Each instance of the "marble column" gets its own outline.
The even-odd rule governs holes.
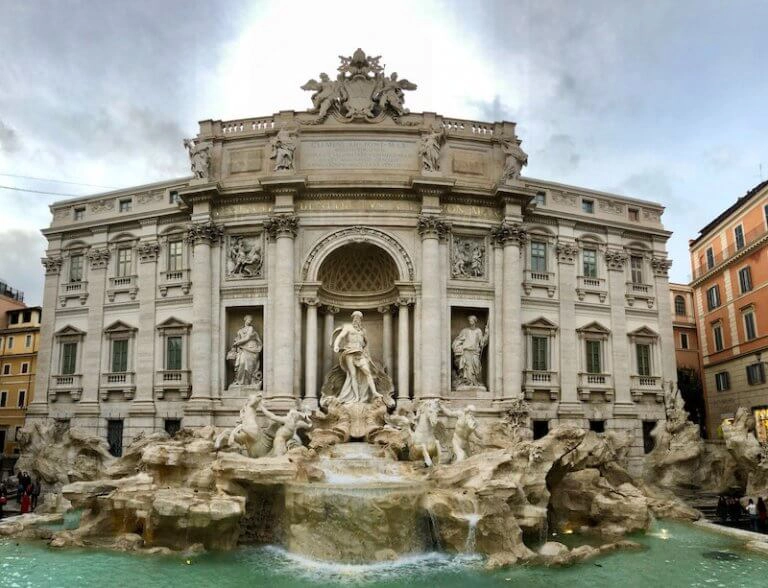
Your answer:
[[[560,240],[556,245],[558,264],[560,306],[559,325],[559,350],[552,349],[552,353],[559,353],[559,378],[561,407],[565,404],[581,408],[577,394],[578,382],[578,355],[582,350],[574,349],[576,322],[576,305],[577,269],[576,264],[578,259],[579,249],[574,241]]]
[[[608,282],[611,320],[611,335],[610,340],[612,351],[612,360],[611,364],[614,390],[614,400],[617,405],[633,405],[630,389],[630,372],[631,358],[627,334],[626,311],[626,266],[628,259],[628,255],[619,245],[621,238],[620,234],[613,235],[609,233],[609,239],[613,238],[616,242],[613,246],[609,246],[604,254],[608,273]]]
[[[662,375],[662,383],[670,380],[674,382],[677,390],[677,368],[675,356],[675,345],[672,321],[659,321],[659,331],[660,339],[658,349],[661,356],[660,370],[656,370],[656,375]],[[668,272],[673,262],[665,257],[656,256],[651,259],[651,267],[654,275],[656,304],[659,317],[672,316],[671,299],[669,292]]]
[[[440,338],[442,330],[441,288],[445,287],[440,278],[440,254],[439,239],[447,233],[449,226],[436,215],[421,215],[418,220],[418,230],[422,237],[421,290],[421,381],[418,393],[421,398],[440,398],[442,377],[441,368],[443,352],[440,342],[436,343],[434,333]]]
[[[384,367],[387,373],[392,377],[393,373],[392,318],[391,307],[388,305],[377,308],[382,315],[382,356]]]
[[[212,397],[210,370],[215,363],[212,352],[212,270],[211,251],[213,243],[221,239],[222,229],[211,222],[191,224],[187,230],[186,240],[192,247],[193,262],[192,267],[192,304],[194,324],[191,334],[190,361],[192,384],[192,394],[187,411],[193,413],[202,420],[188,423],[192,426],[210,424],[211,414],[209,403]],[[201,405],[198,410],[194,405]]]
[[[409,322],[409,311],[408,300],[401,298],[398,302],[398,352],[397,375],[397,394],[398,398],[405,399],[409,397],[410,370],[409,362],[410,356]]]
[[[318,355],[317,326],[317,312],[318,300],[315,298],[306,298],[302,301],[306,306],[305,358],[304,356],[305,374],[305,400],[310,404],[312,408],[316,408],[317,404],[317,361]]]
[[[339,308],[331,306],[324,306],[324,320],[323,339],[321,343],[323,359],[322,382],[327,377],[334,365],[334,355],[330,342],[334,329],[334,315],[339,312]]]
[[[296,321],[296,298],[294,288],[294,241],[298,225],[298,219],[294,214],[285,213],[271,216],[265,223],[265,228],[271,239],[275,240],[276,271],[273,280],[274,288],[273,315],[270,319],[273,331],[271,357],[273,369],[274,388],[269,392],[268,397],[284,399],[294,404],[295,329]]]
[[[502,332],[502,387],[504,399],[518,398],[522,397],[522,382],[523,356],[521,341],[521,316],[522,274],[520,258],[521,245],[527,238],[527,234],[519,225],[503,222],[494,232],[494,237],[503,247]]]

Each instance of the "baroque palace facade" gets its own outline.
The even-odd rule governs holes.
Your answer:
[[[573,422],[599,430],[630,430],[634,436],[633,456],[640,458],[651,427],[664,416],[664,392],[676,379],[665,244],[670,235],[661,224],[662,207],[658,204],[521,176],[526,160],[512,122],[482,123],[405,110],[404,94],[416,85],[384,73],[377,59],[358,51],[343,61],[334,80],[324,74],[301,88],[314,91],[312,110],[230,121],[202,120],[197,138],[186,141],[194,177],[55,203],[47,238],[46,276],[36,398],[28,410],[30,419],[51,417],[108,437],[115,452],[139,433],[188,426],[231,426],[249,390],[261,388],[268,407],[282,411],[299,403],[314,408],[325,377],[337,360],[330,345],[336,327],[361,311],[371,356],[391,377],[398,400],[440,398],[453,405],[474,404],[481,419],[503,413],[514,400],[528,400],[535,435],[560,422]],[[247,370],[242,369],[235,339],[253,331]]]

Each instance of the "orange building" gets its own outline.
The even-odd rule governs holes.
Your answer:
[[[6,328],[6,313],[7,311],[19,308],[23,308],[26,306],[23,301],[24,296],[22,291],[11,288],[2,280],[0,280],[0,329]]]
[[[23,307],[6,311],[3,317],[5,327],[0,330],[0,447],[3,455],[4,467],[8,468],[7,461],[18,453],[16,442],[17,431],[24,426],[27,407],[33,397],[41,316],[41,307]]]
[[[768,180],[753,188],[700,231],[700,235],[689,243],[693,275],[692,288],[702,358],[704,390],[709,433],[713,436],[722,420],[733,417],[738,406],[750,407],[756,417],[758,438],[768,442],[768,386],[766,382],[768,355]]]

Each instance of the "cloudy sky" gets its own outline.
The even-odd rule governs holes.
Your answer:
[[[566,1],[392,0],[382,3],[276,1],[192,0],[0,0],[0,209],[0,278],[26,291],[28,304],[41,302],[43,240],[38,230],[51,222],[47,204],[63,197],[8,188],[78,195],[188,175],[188,163],[180,138],[196,134],[198,120],[266,115],[281,109],[304,110],[310,99],[299,86],[322,71],[333,71],[339,54],[349,55],[359,46],[372,54],[381,54],[388,69],[420,85],[407,98],[408,107],[462,118],[515,121],[531,160],[525,175],[655,200],[665,204],[664,224],[676,233],[670,243],[675,281],[688,281],[690,271],[686,243],[711,218],[768,175],[768,81],[766,72],[768,3],[763,1]]]

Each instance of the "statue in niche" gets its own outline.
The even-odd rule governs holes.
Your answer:
[[[261,240],[257,238],[248,238],[241,236],[235,236],[231,238],[229,252],[229,264],[230,268],[229,275],[234,276],[240,276],[246,278],[257,277],[261,277],[263,261],[262,255]]]
[[[505,165],[502,174],[502,181],[517,180],[521,175],[522,169],[528,163],[528,156],[520,147],[521,139],[514,139],[512,140],[507,140],[502,143],[502,149],[505,156]]]
[[[485,276],[485,245],[483,239],[474,239],[470,238],[456,237],[453,242],[453,252],[452,277],[457,278],[478,278]]]
[[[261,390],[262,382],[262,376],[260,360],[260,354],[262,350],[262,342],[258,333],[252,325],[252,316],[247,314],[244,318],[244,323],[237,333],[230,350],[227,354],[227,359],[234,361],[235,375],[234,385],[243,386],[251,386]]]
[[[325,404],[327,397],[336,396],[342,404],[371,404],[376,399],[382,399],[387,406],[394,406],[394,401],[390,398],[393,390],[391,380],[380,366],[370,358],[367,335],[362,323],[362,313],[356,310],[352,315],[352,323],[346,323],[333,331],[330,343],[338,358],[338,365],[331,370],[321,391],[321,404]]]
[[[422,137],[419,149],[419,154],[422,160],[422,171],[435,172],[439,171],[439,160],[441,148],[444,140],[444,132],[442,128],[435,127],[426,135]]]
[[[275,160],[274,171],[290,170],[294,170],[294,153],[297,147],[295,139],[289,131],[283,126],[278,132],[276,136],[272,138],[270,143],[272,151],[270,158]]]
[[[452,343],[455,367],[455,374],[454,381],[455,389],[468,388],[485,388],[481,381],[482,375],[482,365],[481,358],[483,350],[488,343],[489,335],[488,324],[483,331],[477,325],[477,317],[471,314],[468,318],[469,326],[462,329]]]
[[[273,422],[280,424],[280,427],[276,431],[270,454],[272,456],[281,456],[286,454],[290,450],[304,445],[299,435],[299,431],[303,429],[310,429],[312,426],[309,413],[303,412],[296,409],[290,409],[285,417],[278,416],[267,409],[265,405],[261,403],[261,410],[263,414]]]
[[[183,141],[184,146],[187,150],[190,160],[191,169],[196,179],[207,179],[209,176],[210,166],[211,144],[198,142],[194,138],[190,138]]]
[[[409,113],[409,109],[402,107],[405,99],[404,90],[414,90],[418,87],[406,79],[398,80],[398,74],[394,71],[388,79],[382,75],[379,79],[379,89],[374,92],[374,98],[380,110],[385,111],[387,106],[401,116]]]
[[[449,408],[441,404],[441,410],[447,416],[457,418],[454,428],[454,432],[452,440],[453,458],[454,462],[464,461],[470,454],[470,438],[474,436],[476,441],[481,442],[477,434],[478,423],[474,415],[476,409],[474,405],[469,405],[461,409],[455,410]]]

